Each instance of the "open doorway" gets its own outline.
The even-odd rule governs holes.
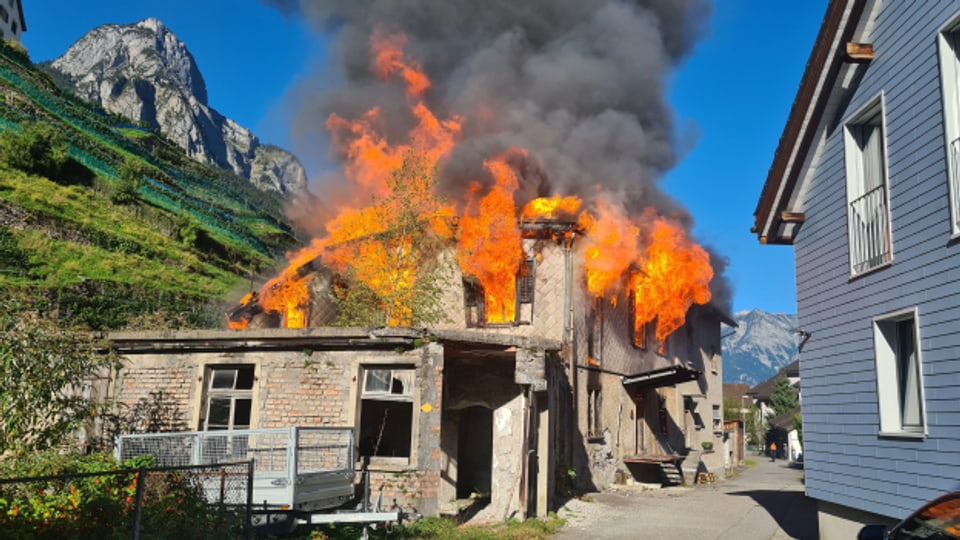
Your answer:
[[[457,462],[457,499],[466,499],[476,494],[482,499],[489,499],[491,491],[493,434],[493,410],[480,406],[472,406],[461,410],[458,429]]]

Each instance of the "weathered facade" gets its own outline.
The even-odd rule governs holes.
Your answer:
[[[429,514],[460,512],[465,505],[482,521],[543,514],[557,507],[559,495],[572,488],[595,489],[632,481],[662,482],[665,471],[678,480],[694,481],[698,472],[723,472],[723,451],[706,451],[702,442],[723,449],[720,325],[734,323],[711,306],[695,306],[687,313],[687,322],[663,343],[654,342],[652,328],[637,337],[626,300],[618,308],[584,294],[576,276],[575,233],[570,224],[549,224],[525,231],[524,249],[529,260],[518,277],[516,320],[491,325],[483,315],[483,295],[452,269],[445,289],[448,320],[429,329],[393,328],[370,329],[325,327],[336,313],[325,292],[330,282],[324,270],[305,265],[304,272],[314,272],[307,330],[277,330],[278,317],[265,312],[255,316],[249,330],[166,334],[112,334],[109,339],[125,359],[111,394],[116,401],[132,405],[161,390],[178,402],[184,425],[192,429],[302,425],[354,426],[361,456],[368,457],[374,486],[385,484],[384,496]]]
[[[755,213],[755,231],[762,243],[792,245],[796,261],[798,317],[804,341],[799,358],[803,391],[804,455],[807,494],[819,501],[821,538],[855,537],[862,524],[897,521],[939,494],[957,489],[960,404],[958,400],[960,289],[960,219],[960,97],[960,2],[887,2],[856,0],[831,0]]]

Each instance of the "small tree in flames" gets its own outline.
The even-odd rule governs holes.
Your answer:
[[[375,197],[371,205],[361,210],[344,213],[331,227],[330,263],[340,273],[333,288],[334,301],[340,312],[334,325],[385,326],[414,326],[438,322],[444,319],[442,279],[449,273],[449,262],[442,249],[452,236],[450,222],[453,212],[434,193],[438,172],[423,155],[412,152],[405,156],[402,166],[391,174],[388,193],[381,197]]]

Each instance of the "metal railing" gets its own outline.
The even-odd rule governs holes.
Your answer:
[[[850,253],[852,274],[856,275],[876,267],[889,261],[891,256],[891,248],[889,222],[889,216],[885,184],[869,191],[860,197],[850,202],[849,218],[850,222]]]

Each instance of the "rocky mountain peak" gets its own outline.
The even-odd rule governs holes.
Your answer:
[[[294,155],[280,149],[257,152],[262,145],[252,132],[209,106],[205,82],[193,56],[182,41],[157,18],[148,18],[133,24],[121,25],[111,24],[99,26],[82,37],[49,66],[70,83],[78,96],[98,104],[106,110],[148,124],[182,147],[191,157],[229,169],[253,181],[260,189],[294,193],[306,189],[306,173]],[[258,159],[269,160],[257,164]]]
[[[770,313],[758,310],[748,310],[735,313],[733,318],[739,325],[734,331],[724,336],[722,343],[723,351],[723,381],[731,383],[740,382],[755,385],[775,375],[780,369],[797,358],[797,337],[795,333],[797,326],[796,316],[784,313]]]

